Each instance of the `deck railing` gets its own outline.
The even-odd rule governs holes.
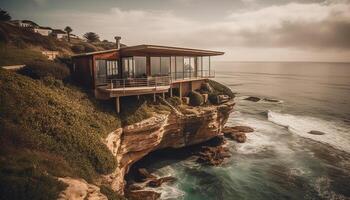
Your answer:
[[[215,71],[213,70],[200,70],[198,71],[192,71],[176,72],[172,72],[171,75],[172,81],[181,80],[186,80],[190,79],[191,80],[201,78],[214,78],[215,76]]]
[[[155,89],[158,87],[162,86],[166,86],[170,85],[171,81],[171,78],[168,76],[162,76],[158,77],[154,77],[138,78],[134,78],[116,79],[112,79],[108,80],[109,85],[110,89],[111,89],[124,88],[122,89],[133,87],[154,87]]]

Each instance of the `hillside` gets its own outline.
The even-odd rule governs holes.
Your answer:
[[[99,174],[109,173],[116,167],[116,163],[111,153],[100,139],[120,126],[120,121],[114,114],[80,90],[71,86],[65,86],[59,81],[46,81],[46,83],[0,69],[0,128],[1,132],[0,141],[0,182],[1,194],[5,194],[12,199],[23,199],[20,197],[27,197],[27,199],[36,199],[42,195],[56,195],[65,187],[54,178],[66,176],[79,177],[91,181]]]
[[[39,34],[34,32],[27,28],[20,28],[11,24],[7,22],[0,22],[0,66],[7,65],[25,64],[32,60],[40,60],[47,59],[42,55],[41,51],[47,50],[52,51],[58,51],[60,57],[68,57],[74,54],[88,52],[111,49],[115,48],[115,44],[112,42],[104,41],[100,41],[91,43],[80,39],[75,39],[70,42],[63,39],[60,40],[50,36],[43,36]]]

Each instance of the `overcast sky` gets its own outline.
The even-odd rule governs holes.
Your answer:
[[[0,7],[10,12],[14,19],[30,19],[41,25],[56,28],[63,28],[68,25],[74,29],[73,33],[80,35],[89,31],[98,33],[102,39],[113,41],[113,37],[117,35],[122,37],[122,42],[128,45],[147,44],[156,44],[226,51],[225,55],[215,59],[238,61],[334,61],[338,62],[350,61],[350,0],[220,0],[120,0],[0,0]]]

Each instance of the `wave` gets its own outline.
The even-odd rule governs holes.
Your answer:
[[[319,118],[306,116],[301,116],[281,113],[272,111],[268,111],[268,119],[269,121],[286,128],[291,132],[305,138],[311,139],[318,142],[332,146],[334,148],[350,153],[350,140],[349,127],[347,127],[343,124],[338,122],[324,120]],[[308,133],[311,131],[319,131],[325,133],[324,135],[315,135]]]

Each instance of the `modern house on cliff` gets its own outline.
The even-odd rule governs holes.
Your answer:
[[[73,66],[72,70],[74,78],[81,84],[94,90],[96,98],[103,99],[115,98],[117,112],[120,112],[120,107],[119,98],[125,96],[151,94],[155,95],[169,93],[171,97],[175,88],[178,92],[180,98],[187,95],[189,91],[199,89],[205,80],[215,76],[213,68],[211,65],[211,56],[223,55],[223,52],[185,48],[151,45],[140,45],[120,48],[119,38],[117,38],[117,49],[80,54],[73,56]]]

